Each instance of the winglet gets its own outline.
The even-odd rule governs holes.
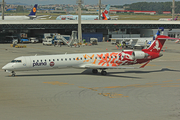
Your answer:
[[[147,61],[145,64],[140,67],[141,68],[143,68],[151,61]]]

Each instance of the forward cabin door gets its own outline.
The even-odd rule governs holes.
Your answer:
[[[32,64],[30,57],[24,57],[23,66],[28,67],[26,68],[31,68],[32,67],[31,62]]]

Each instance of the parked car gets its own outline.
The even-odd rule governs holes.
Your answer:
[[[38,43],[40,41],[38,39],[34,37],[30,37],[29,40],[29,42],[34,43]]]
[[[17,42],[18,44],[18,38],[15,36],[6,36],[4,40],[4,43],[10,43]]]

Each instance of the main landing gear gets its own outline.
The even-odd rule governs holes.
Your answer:
[[[15,72],[14,71],[10,72],[13,74],[10,76],[15,77]]]
[[[106,69],[102,69],[101,74],[102,75],[107,75],[107,73],[108,72],[104,71]],[[97,74],[98,72],[98,70],[97,69],[94,69],[93,68],[92,73]]]

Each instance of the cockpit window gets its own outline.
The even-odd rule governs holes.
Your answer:
[[[17,60],[12,60],[11,63],[15,63],[16,61]]]
[[[19,60],[16,60],[16,62],[21,63],[23,61]]]
[[[23,61],[19,60],[12,60],[11,63],[21,63]]]

